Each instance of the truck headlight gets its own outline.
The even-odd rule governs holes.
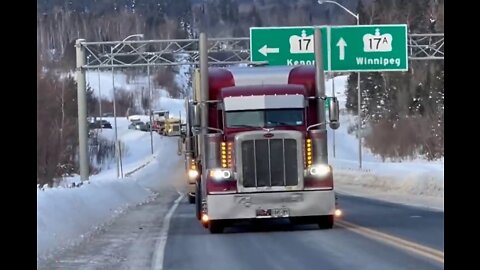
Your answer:
[[[198,177],[199,174],[197,170],[191,169],[188,171],[188,175],[190,179],[196,179],[194,178]]]
[[[229,170],[218,169],[214,169],[210,171],[210,177],[211,177],[216,180],[222,180],[229,179],[231,176],[231,171]]]
[[[318,164],[311,166],[309,169],[309,173],[314,176],[320,177],[324,177],[331,173],[331,168],[329,165],[325,164]]]

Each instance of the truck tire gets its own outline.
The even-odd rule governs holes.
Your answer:
[[[211,234],[219,234],[223,233],[224,227],[224,226],[221,220],[210,220],[209,223],[208,228]]]
[[[324,216],[320,216],[319,218],[318,225],[320,228],[321,229],[332,229],[334,224],[334,216],[332,215],[328,215]]]
[[[198,182],[196,183],[195,200],[195,206],[196,216],[199,221],[201,218],[201,191]]]
[[[194,195],[191,193],[189,193],[188,196],[188,200],[190,204],[195,204],[196,202],[195,195]]]

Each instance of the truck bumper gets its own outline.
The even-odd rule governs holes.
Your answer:
[[[207,195],[207,213],[210,220],[233,219],[248,219],[257,218],[256,209],[264,209],[287,208],[289,211],[289,217],[315,216],[326,215],[334,215],[335,209],[335,195],[333,190],[314,190],[310,191],[303,191],[251,193]]]

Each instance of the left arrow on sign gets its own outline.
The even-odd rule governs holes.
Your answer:
[[[267,56],[268,53],[279,53],[279,48],[268,48],[267,45],[264,45],[263,47],[259,49],[259,51],[262,55]]]

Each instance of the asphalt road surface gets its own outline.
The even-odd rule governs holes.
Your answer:
[[[331,230],[321,230],[315,225],[291,225],[285,221],[266,221],[259,224],[240,224],[234,227],[227,227],[223,234],[211,234],[199,224],[194,215],[194,205],[189,204],[179,183],[184,181],[179,173],[172,178],[151,202],[130,208],[110,225],[79,245],[59,253],[54,258],[37,262],[37,269],[171,269],[175,270],[186,269],[237,270],[254,269],[372,269],[443,269],[444,231],[444,213],[345,195],[338,195],[338,202],[344,213],[342,217]],[[177,169],[181,172],[183,165],[180,161]]]

